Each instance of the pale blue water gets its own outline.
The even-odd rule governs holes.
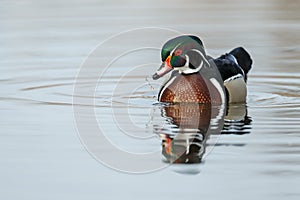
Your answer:
[[[205,1],[90,1],[1,1],[0,12],[0,106],[0,159],[0,195],[1,199],[178,199],[186,198],[193,199],[299,199],[300,163],[300,99],[299,37],[300,1],[286,1],[272,0],[243,2]],[[180,32],[199,35],[203,39],[208,53],[214,57],[240,45],[245,46],[253,55],[254,65],[249,76],[247,114],[253,122],[244,126],[243,134],[231,134],[221,135],[215,147],[197,168],[199,173],[191,175],[179,173],[184,167],[172,166],[152,173],[137,175],[117,172],[101,164],[87,152],[78,137],[72,107],[73,84],[80,67],[89,54],[98,44],[114,34],[130,29],[147,26],[162,27],[174,29]],[[105,87],[99,87],[96,93],[97,115],[103,119],[102,126],[111,141],[130,151],[143,152],[158,150],[157,160],[148,160],[149,164],[163,160],[160,152],[161,144],[157,137],[140,142],[131,140],[115,127],[114,120],[111,116],[111,104],[110,94],[121,74],[128,72],[131,63],[145,60],[141,55],[136,59],[127,57],[121,65],[111,68],[111,76],[103,79]],[[136,98],[126,96],[126,90],[112,105],[122,115],[132,112],[131,119],[141,130],[145,130],[151,115],[156,92],[146,82],[144,88],[139,89]],[[125,86],[145,79],[144,76],[131,77],[126,75],[124,82]],[[103,53],[103,57],[112,54],[125,46],[107,48]],[[160,62],[156,50],[150,53],[156,63]],[[109,149],[103,145],[100,149],[109,154]],[[157,68],[149,65],[149,74]],[[129,163],[135,165],[140,165],[145,163]],[[116,157],[121,162],[123,157]],[[130,106],[127,111],[128,101]]]

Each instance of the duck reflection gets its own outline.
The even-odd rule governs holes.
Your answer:
[[[160,113],[163,118],[165,123],[162,125],[158,125],[154,126],[154,133],[158,134],[162,142],[162,151],[163,159],[165,162],[177,164],[186,164],[201,163],[208,147],[213,147],[217,140],[212,138],[217,138],[221,133],[232,134],[244,134],[250,132],[250,127],[248,126],[251,122],[251,118],[247,114],[247,107],[244,105],[230,105],[226,108],[223,106],[213,106],[210,104],[186,103],[178,103],[174,104],[170,104],[160,107]]]
[[[250,116],[248,116],[247,107],[245,104],[233,104],[229,106],[228,105],[226,115],[224,121],[224,126],[222,132],[222,134],[234,134],[238,135],[249,134],[251,129],[251,124],[252,120]]]
[[[165,134],[163,131],[159,134],[162,140],[162,153],[165,158],[167,162],[174,163],[200,163],[203,155],[205,151],[205,142],[207,138],[207,134],[210,123],[211,115],[211,104],[184,103],[180,104],[175,104],[166,106],[162,108],[162,115],[173,125],[171,129],[173,134]]]
[[[220,106],[213,106],[210,104],[186,103],[175,103],[177,104],[172,104],[161,107],[161,115],[165,120],[166,124],[163,126],[155,126],[154,132],[159,135],[162,141],[162,152],[165,162],[174,163],[200,163],[205,152],[207,139],[210,134],[220,132],[219,127],[223,126],[224,108]]]

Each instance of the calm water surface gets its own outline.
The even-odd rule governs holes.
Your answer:
[[[123,1],[28,1],[24,1],[1,1],[0,11],[0,89],[0,122],[1,126],[0,139],[0,151],[1,199],[183,199],[254,199],[299,199],[300,165],[300,46],[299,26],[300,14],[300,0],[230,1]],[[251,52],[254,62],[248,81],[248,99],[247,106],[231,106],[231,112],[225,116],[225,129],[211,152],[197,165],[195,173],[187,175],[186,165],[171,166],[153,173],[138,175],[121,173],[104,166],[90,156],[81,143],[77,134],[72,107],[73,88],[76,76],[82,63],[96,46],[107,38],[122,31],[145,26],[150,26],[170,28],[181,32],[199,35],[204,42],[208,53],[213,56],[217,56],[239,45],[243,45]],[[167,109],[156,103],[155,98],[159,85],[151,81],[151,87],[144,78],[156,69],[159,65],[151,65],[138,76],[127,75],[124,80],[125,85],[141,81],[146,83],[133,94],[121,93],[112,100],[111,93],[122,75],[131,70],[131,63],[148,58],[139,57],[135,58],[127,57],[122,64],[114,63],[102,80],[95,93],[96,113],[107,136],[111,141],[127,151],[138,152],[159,151],[159,158],[147,162],[162,162],[164,156],[161,152],[161,137],[155,137],[141,141],[136,141],[122,133],[116,126],[111,112],[117,110],[120,116],[130,114],[132,123],[148,134],[156,131],[153,116],[160,116],[161,109]],[[152,63],[159,63],[159,51],[150,52]],[[116,51],[119,47],[117,45],[103,51],[103,57]],[[105,145],[99,149],[109,153]],[[131,126],[126,127],[126,121],[122,122],[129,131]],[[230,122],[235,118],[238,122]],[[123,157],[117,157],[121,162]],[[88,99],[93,96],[84,96]]]

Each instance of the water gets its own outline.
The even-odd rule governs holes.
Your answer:
[[[119,1],[102,2],[94,1],[66,1],[62,2],[38,1],[2,1],[0,16],[1,39],[0,62],[0,104],[1,116],[0,149],[1,199],[100,199],[152,199],[156,198],[175,199],[187,198],[192,199],[204,198],[209,199],[251,199],[255,198],[270,199],[299,199],[300,163],[300,125],[299,60],[300,2],[295,0],[285,1],[274,0],[241,2],[237,1],[225,2],[217,1],[167,1],[163,2]],[[210,55],[217,56],[239,45],[245,46],[253,55],[254,65],[248,79],[248,97],[247,106],[232,107],[229,118],[239,119],[239,122],[229,122],[227,117],[224,123],[227,128],[222,135],[217,137],[217,144],[205,158],[192,169],[192,175],[185,175],[186,165],[174,165],[152,173],[135,175],[117,172],[101,164],[87,152],[78,137],[72,107],[72,99],[75,80],[81,65],[95,46],[112,35],[122,31],[144,26],[166,27],[185,33],[195,34],[201,36]],[[111,99],[111,93],[121,75],[129,71],[131,65],[147,60],[159,64],[159,55],[157,50],[151,48],[146,54],[151,56],[124,57],[122,65],[115,62],[101,81],[95,93],[96,114],[106,135],[113,143],[130,152],[156,152],[155,156],[148,160],[129,164],[137,167],[145,164],[162,163],[161,138],[153,135],[153,122],[165,124],[163,120],[159,120],[161,105],[156,104],[155,96],[159,85],[151,81],[151,88],[144,77],[151,74],[159,66],[148,65],[137,72],[138,76],[127,76],[122,80],[125,86],[134,87],[136,83],[143,83],[131,97],[123,90]],[[115,125],[112,115],[116,110],[121,118],[116,119],[130,136],[124,135]],[[103,57],[113,54],[126,46],[113,47],[103,50]],[[146,40],[162,46],[162,38],[168,39],[167,35],[163,35],[154,40],[150,36],[145,35]],[[107,155],[115,156],[107,146],[100,146],[100,150]],[[129,114],[135,126],[127,126],[126,116]],[[97,76],[82,78],[87,85]],[[125,157],[113,157],[119,162],[126,162]],[[86,96],[81,99],[92,100],[93,96]],[[135,141],[131,137],[145,137]],[[94,107],[90,105],[80,105],[84,107]],[[129,55],[137,55],[141,52],[137,52]]]

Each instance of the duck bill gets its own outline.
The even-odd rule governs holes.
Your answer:
[[[155,80],[156,80],[162,77],[166,74],[172,70],[172,67],[165,62],[164,61],[158,70],[157,70],[155,74],[154,73],[152,77],[154,81]]]

